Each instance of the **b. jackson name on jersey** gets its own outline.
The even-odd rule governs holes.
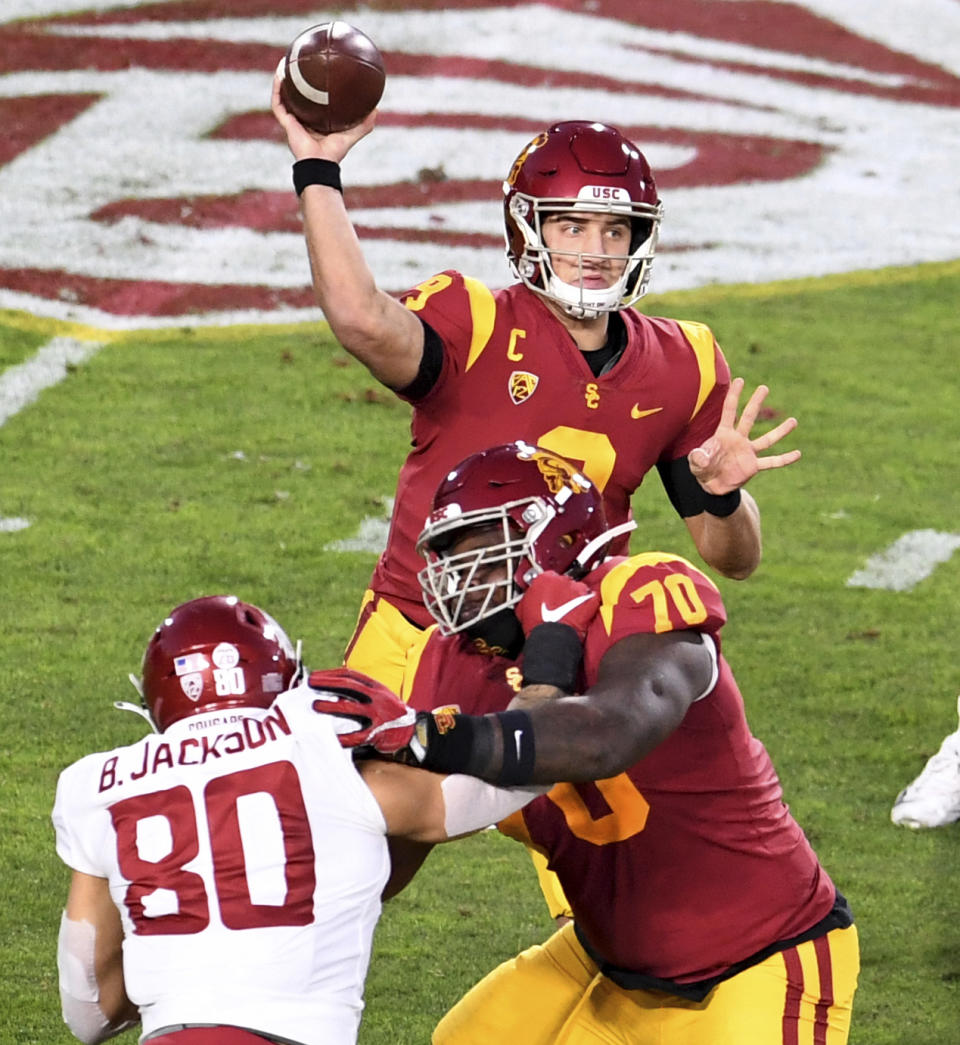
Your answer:
[[[127,781],[137,781],[149,774],[154,774],[175,766],[202,765],[208,761],[254,749],[292,733],[291,729],[281,710],[275,705],[264,718],[260,719],[239,715],[223,716],[224,722],[236,722],[240,728],[230,732],[213,734],[206,732],[199,736],[188,736],[172,742],[164,741],[155,745],[148,742],[143,743],[142,756],[135,746],[106,759],[100,772],[99,793],[121,786]],[[220,723],[219,718],[197,724],[207,728]],[[133,761],[135,768],[125,768],[129,759],[124,756],[136,755]]]

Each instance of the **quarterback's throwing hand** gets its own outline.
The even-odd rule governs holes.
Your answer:
[[[401,701],[390,689],[371,677],[348,668],[312,671],[307,682],[314,695],[313,710],[334,717],[341,746],[347,748],[370,748],[382,754],[393,755],[407,747],[413,738],[416,725],[416,712]]]
[[[736,414],[744,382],[742,378],[737,378],[732,383],[725,399],[720,422],[716,431],[702,446],[691,451],[688,456],[691,473],[709,494],[723,495],[741,487],[759,471],[787,466],[800,458],[802,452],[795,450],[759,458],[759,452],[768,449],[797,427],[797,419],[790,417],[765,434],[754,439],[750,439],[750,432],[769,390],[765,385],[758,386],[746,404],[738,423]]]

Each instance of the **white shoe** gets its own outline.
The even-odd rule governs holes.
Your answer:
[[[938,753],[930,757],[923,770],[897,797],[891,811],[891,819],[894,824],[915,828],[933,828],[947,825],[960,819],[960,729],[944,738]],[[958,715],[960,715],[960,697],[958,697]]]

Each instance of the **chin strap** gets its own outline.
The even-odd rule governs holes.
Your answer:
[[[576,558],[575,564],[583,567],[599,549],[616,538],[635,529],[637,525],[635,521],[630,520],[605,531],[586,545]]]
[[[288,691],[294,688],[304,681],[307,673],[302,660],[302,639],[298,639],[295,646],[296,667],[295,672],[288,687]]]
[[[566,314],[575,319],[580,320],[594,320],[607,313],[597,310],[558,301],[562,309]],[[555,297],[553,300],[557,301]]]
[[[149,711],[142,703],[143,697],[142,685],[140,679],[131,673],[127,676],[140,696],[141,700],[141,704],[135,704],[125,701],[114,701],[113,706],[119,710],[131,712],[141,717],[150,725],[151,729],[155,734],[160,732]]]

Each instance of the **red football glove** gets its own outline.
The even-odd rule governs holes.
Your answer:
[[[514,610],[525,634],[529,637],[534,628],[543,623],[561,623],[572,627],[580,641],[584,638],[589,624],[596,614],[600,604],[599,596],[585,584],[568,576],[549,571],[534,578]]]
[[[371,677],[348,668],[312,671],[307,681],[316,698],[313,703],[314,711],[334,716],[341,746],[347,748],[368,747],[382,754],[393,755],[408,747],[413,739],[416,725],[416,712],[401,701],[390,689]]]

